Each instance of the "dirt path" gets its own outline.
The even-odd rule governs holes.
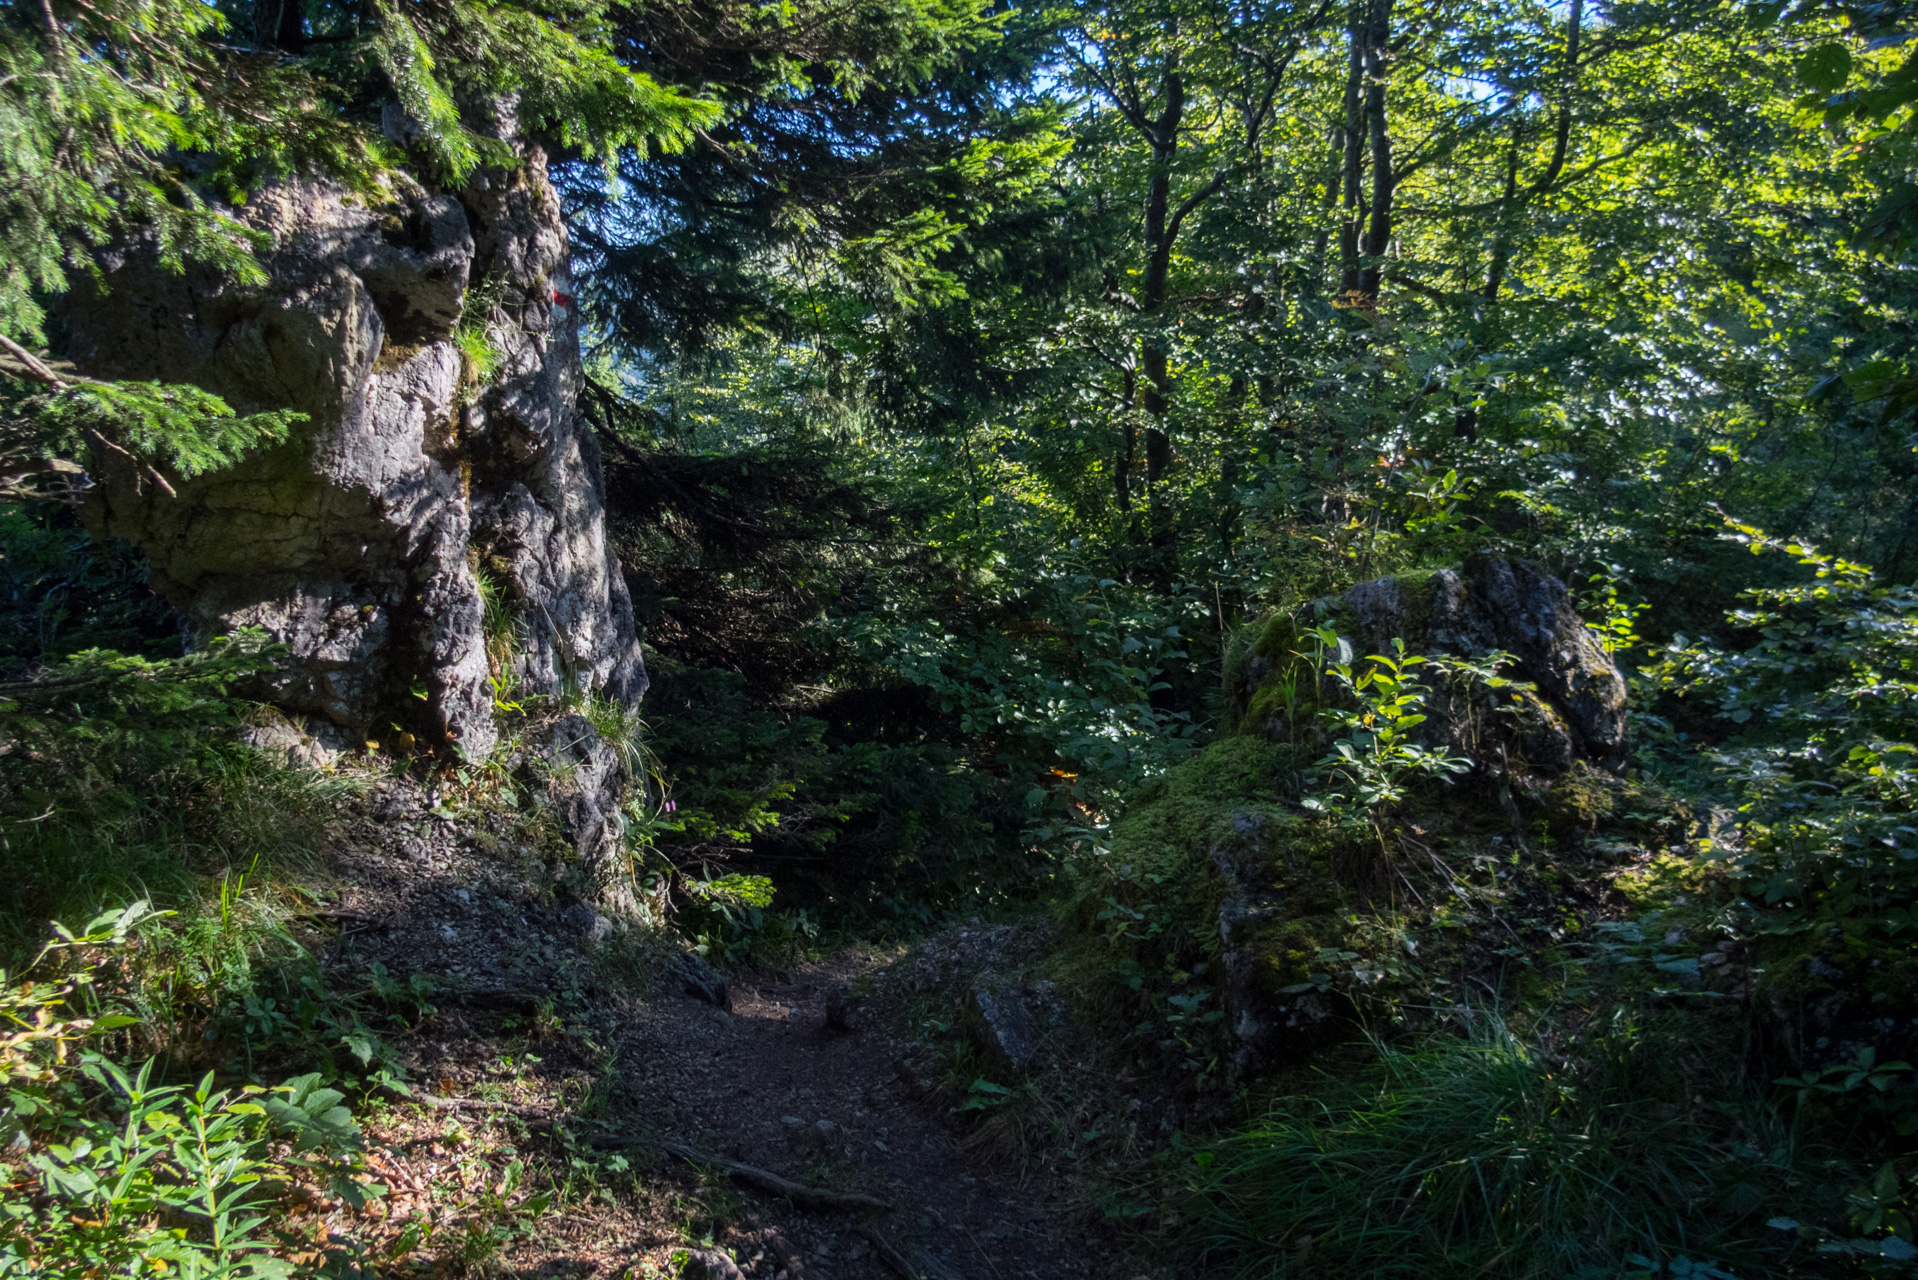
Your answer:
[[[826,995],[835,982],[853,979],[880,963],[871,956],[846,953],[795,972],[791,981],[735,982],[731,1014],[682,995],[663,996],[621,1039],[620,1067],[642,1096],[656,1100],[659,1135],[809,1183],[872,1193],[895,1204],[889,1212],[857,1216],[799,1211],[776,1199],[745,1193],[753,1205],[745,1227],[715,1242],[731,1248],[745,1275],[810,1280],[898,1280],[901,1271],[881,1258],[859,1224],[875,1227],[924,1280],[1130,1276],[1102,1228],[1036,1183],[1021,1183],[1013,1170],[969,1157],[931,1106],[906,1097],[887,1048],[876,1031],[829,1032],[824,1026]]]
[[[944,1104],[913,1096],[897,1070],[887,1014],[873,1009],[850,1032],[825,1029],[826,994],[837,984],[876,974],[895,958],[851,950],[792,972],[789,981],[735,974],[730,1013],[695,998],[669,979],[649,1001],[596,988],[582,921],[536,892],[531,850],[487,840],[435,813],[419,785],[400,779],[386,781],[329,827],[329,855],[339,888],[326,915],[341,928],[314,943],[326,963],[358,976],[377,963],[391,974],[427,977],[438,1009],[402,1046],[412,1080],[440,1100],[430,1105],[395,1105],[367,1123],[389,1197],[361,1227],[383,1249],[408,1220],[434,1223],[431,1247],[457,1268],[537,1276],[664,1277],[715,1216],[723,1223],[710,1241],[758,1280],[1022,1280],[1027,1277],[1129,1280],[1135,1275],[1103,1225],[1054,1180],[964,1148]],[[573,1192],[544,1212],[522,1213],[527,1188],[475,1200],[475,1188],[506,1187],[522,1146],[567,1161],[551,1139],[561,1127],[575,1144],[631,1143],[641,1171],[636,1196]],[[874,1195],[892,1203],[887,1211],[813,1212],[654,1154],[676,1145],[752,1165],[805,1184]],[[969,949],[1013,931],[971,929],[887,978],[889,988],[943,989],[987,961]],[[557,1003],[584,1038],[532,1032],[527,1011]],[[621,1099],[606,1112],[579,1109],[601,1087]]]

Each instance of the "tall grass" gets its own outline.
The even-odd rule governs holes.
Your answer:
[[[53,919],[87,919],[113,906],[144,899],[174,910],[216,905],[222,886],[251,871],[257,886],[274,873],[306,870],[316,855],[325,814],[351,784],[311,773],[289,771],[243,744],[210,736],[150,752],[138,741],[118,743],[118,749],[72,757],[27,777],[12,775],[0,832],[0,962],[18,960],[37,945]]]
[[[38,949],[54,920],[88,920],[134,903],[150,903],[158,912],[110,967],[114,998],[137,1015],[137,1024],[113,1038],[115,1054],[164,1058],[168,1070],[226,1063],[241,1051],[250,1070],[260,1029],[291,1046],[286,1011],[301,1003],[329,1010],[301,1024],[343,1026],[352,1018],[332,1015],[314,963],[289,926],[315,873],[325,819],[352,782],[310,771],[290,770],[234,738],[233,725],[245,706],[222,698],[179,715],[143,717],[111,703],[63,717],[17,713],[0,718],[0,732],[16,749],[0,761],[0,971],[17,971]]]
[[[1506,1277],[1548,1280],[1648,1271],[1674,1259],[1738,1261],[1740,1276],[1764,1273],[1762,1206],[1787,1204],[1793,1146],[1789,1129],[1774,1113],[1728,1080],[1687,1079],[1674,1039],[1649,1035],[1621,1019],[1559,1057],[1526,1042],[1494,1014],[1480,1013],[1465,1036],[1407,1052],[1379,1043],[1377,1067],[1359,1079],[1332,1081],[1313,1099],[1288,1099],[1250,1127],[1190,1156],[1175,1188],[1177,1252],[1203,1260],[1202,1275],[1223,1277]],[[1690,1106],[1701,1087],[1720,1109]]]

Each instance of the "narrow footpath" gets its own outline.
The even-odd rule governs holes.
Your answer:
[[[812,1280],[897,1280],[908,1272],[928,1280],[1039,1280],[1054,1277],[1130,1277],[1101,1224],[1086,1222],[1084,1211],[990,1160],[970,1157],[934,1107],[908,1096],[881,1036],[871,1029],[831,1030],[826,1021],[828,995],[837,984],[856,979],[880,962],[871,956],[851,951],[793,972],[789,983],[770,978],[735,983],[730,1014],[685,994],[664,995],[620,1041],[620,1067],[641,1096],[656,1099],[662,1135],[693,1149],[836,1191],[865,1193],[890,1203],[890,1209],[846,1212],[807,1210],[743,1186],[752,1207],[743,1224],[715,1241],[737,1256],[743,1275]]]
[[[659,980],[650,999],[605,987],[594,974],[592,912],[560,907],[539,889],[533,852],[487,838],[435,811],[433,797],[408,779],[389,779],[328,824],[328,856],[336,880],[314,948],[344,975],[419,975],[429,990],[421,1020],[400,1046],[412,1096],[365,1114],[371,1174],[385,1190],[361,1215],[330,1209],[335,1239],[357,1236],[379,1255],[436,1273],[651,1280],[740,1275],[763,1280],[1132,1280],[1140,1274],[1097,1213],[1046,1170],[967,1149],[958,1119],[896,1065],[887,1014],[869,1008],[828,1028],[828,996],[874,977],[902,956],[850,950],[779,976],[734,974],[728,1010],[697,996],[668,952],[638,958]],[[1007,931],[958,929],[975,944]],[[940,970],[914,958],[911,982]]]

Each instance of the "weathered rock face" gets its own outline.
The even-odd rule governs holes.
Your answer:
[[[1336,940],[1341,925],[1326,909],[1328,902],[1313,902],[1316,878],[1289,846],[1296,835],[1294,822],[1251,808],[1230,815],[1230,834],[1222,834],[1211,850],[1211,871],[1216,878],[1221,1000],[1230,1033],[1229,1077],[1247,1080],[1272,1063],[1299,1060],[1340,1034],[1350,1003],[1339,993],[1310,981],[1321,940]]]
[[[309,416],[291,441],[226,472],[176,485],[177,497],[108,469],[85,511],[95,531],[136,541],[151,557],[153,583],[207,635],[255,623],[290,647],[293,662],[274,695],[281,706],[348,743],[401,731],[477,754],[493,744],[491,677],[510,667],[526,693],[579,688],[632,702],[647,686],[623,579],[605,536],[600,455],[574,407],[581,374],[564,228],[539,148],[521,145],[519,169],[483,171],[457,196],[411,188],[378,207],[331,186],[293,183],[259,192],[239,216],[272,239],[263,287],[162,270],[153,249],[137,247],[106,260],[102,290],[74,300],[66,317],[73,361],[92,376],[191,382],[221,395],[240,413],[289,407]],[[489,576],[517,622],[489,659],[479,575]]]
[[[1502,650],[1514,659],[1501,674],[1533,686],[1512,694],[1523,703],[1510,714],[1473,719],[1465,691],[1441,688],[1426,709],[1431,718],[1424,733],[1457,753],[1480,759],[1501,751],[1511,765],[1548,774],[1563,772],[1581,758],[1612,767],[1624,756],[1626,684],[1610,654],[1578,614],[1563,584],[1528,563],[1479,555],[1459,568],[1406,574],[1359,584],[1339,598],[1318,601],[1299,616],[1277,615],[1238,654],[1228,674],[1227,693],[1238,729],[1283,740],[1294,733],[1290,718],[1309,719],[1318,709],[1289,707],[1277,696],[1285,669],[1303,646],[1303,629],[1330,623],[1355,657],[1390,652],[1393,639],[1403,639],[1408,653],[1476,658]]]
[[[1068,1024],[1068,1014],[1054,984],[1045,980],[1025,984],[1003,974],[986,973],[966,989],[963,1010],[971,1036],[989,1058],[1009,1072],[1031,1071],[1047,1057],[1048,1046],[1060,1041]]]
[[[617,805],[623,786],[617,754],[583,715],[565,715],[547,729],[535,743],[536,752],[549,776],[544,795],[545,805],[555,814],[562,834],[577,851],[590,880],[599,880],[598,873],[621,848]],[[625,913],[635,908],[635,902],[615,900],[609,903]]]

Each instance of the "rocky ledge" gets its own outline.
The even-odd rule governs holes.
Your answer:
[[[426,191],[400,175],[377,197],[311,183],[285,182],[255,194],[235,216],[268,239],[266,283],[246,286],[201,270],[169,270],[158,246],[137,244],[103,255],[97,286],[72,299],[64,318],[74,363],[89,376],[190,382],[221,395],[239,412],[292,408],[307,416],[290,441],[229,470],[161,489],[132,475],[103,474],[84,512],[96,532],[135,541],[151,558],[153,583],[204,636],[256,624],[287,646],[291,658],[271,698],[324,744],[393,738],[475,754],[492,746],[494,699],[511,686],[526,693],[593,692],[631,703],[647,685],[623,577],[606,540],[599,450],[574,408],[582,377],[565,231],[540,149],[514,140],[510,117],[491,127],[518,150],[519,166],[482,170],[459,192]]]

